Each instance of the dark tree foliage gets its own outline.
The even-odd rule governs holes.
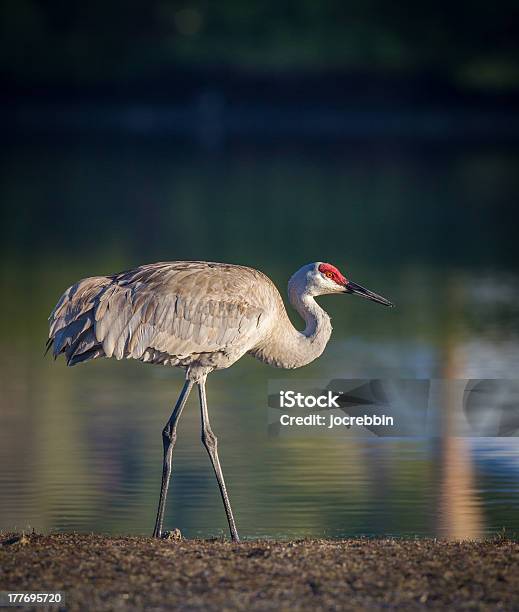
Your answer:
[[[254,1],[232,0],[209,1],[125,0],[74,2],[62,0],[3,0],[0,4],[0,70],[10,82],[96,84],[162,76],[167,71],[195,68],[227,68],[250,73],[273,72],[318,72],[334,70],[407,76],[427,72],[442,74],[462,87],[499,90],[516,89],[519,85],[519,4],[514,0],[474,0],[470,2],[435,0],[401,0],[397,3],[378,0],[272,0]]]

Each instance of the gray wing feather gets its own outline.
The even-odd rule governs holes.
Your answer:
[[[237,351],[247,352],[264,331],[273,297],[280,300],[279,295],[269,279],[256,270],[239,266],[201,262],[170,262],[143,266],[114,276],[87,278],[66,290],[51,315],[49,338],[55,356],[64,353],[69,365],[97,357],[131,358],[175,365],[204,353]]]

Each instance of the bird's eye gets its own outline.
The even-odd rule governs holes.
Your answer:
[[[333,278],[333,274],[331,272],[327,272],[325,273],[326,277],[327,277],[331,279]]]

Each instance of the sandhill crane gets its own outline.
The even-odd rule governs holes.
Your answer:
[[[164,454],[162,480],[154,536],[161,538],[165,505],[171,472],[177,424],[193,386],[197,384],[201,413],[201,437],[212,463],[225,509],[232,539],[239,539],[217,452],[217,439],[210,426],[205,387],[207,375],[212,371],[229,367],[246,353],[272,366],[291,369],[306,365],[321,355],[330,337],[332,329],[330,318],[313,298],[326,294],[355,294],[387,306],[393,306],[388,300],[346,279],[338,269],[330,264],[318,262],[303,266],[290,279],[288,286],[289,301],[306,323],[302,333],[292,326],[277,288],[267,276],[254,269],[238,265],[197,261],[176,261],[145,265],[115,275],[85,278],[66,290],[51,314],[48,348],[53,348],[54,358],[63,352],[69,366],[100,357],[131,358],[145,362],[183,368],[186,373],[185,383],[173,411],[162,432]]]

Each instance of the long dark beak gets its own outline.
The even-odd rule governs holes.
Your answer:
[[[351,293],[378,303],[386,306],[393,307],[394,305],[389,301],[383,297],[351,281],[348,281],[345,287],[345,293]]]

